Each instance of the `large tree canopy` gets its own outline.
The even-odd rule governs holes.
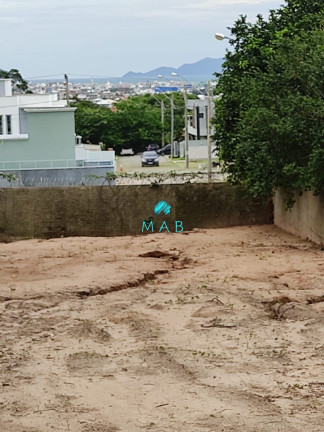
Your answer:
[[[90,102],[75,102],[77,109],[75,117],[76,121],[76,133],[82,136],[85,141],[89,140],[94,143],[103,142],[105,148],[113,147],[118,153],[124,143],[131,144],[134,150],[138,152],[143,151],[148,144],[153,143],[161,143],[162,132],[161,111],[161,103],[163,99],[165,108],[164,121],[165,143],[170,142],[171,117],[170,100],[164,95],[145,95],[141,96],[134,96],[117,103],[114,111],[96,105]],[[183,95],[179,93],[173,94],[174,102],[174,139],[179,140],[183,137],[184,123],[184,100]]]
[[[7,71],[0,69],[0,78],[9,78],[12,80],[13,84],[14,91],[21,93],[31,93],[29,89],[28,88],[28,84],[23,78],[20,73],[17,69],[11,69]]]
[[[276,188],[283,188],[288,192],[310,190],[317,192],[324,190],[324,2],[320,0],[287,0],[283,7],[270,13],[268,21],[259,16],[255,24],[248,23],[242,15],[231,29],[232,36],[231,43],[233,50],[227,53],[224,65],[224,72],[220,74],[216,92],[224,94],[217,103],[215,119],[215,138],[219,153],[232,182],[246,184],[253,195],[266,197],[271,195]]]

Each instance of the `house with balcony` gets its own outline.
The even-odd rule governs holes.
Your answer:
[[[76,108],[68,107],[65,100],[58,101],[57,94],[50,94],[38,95],[30,94],[12,95],[11,79],[0,79],[0,170],[31,168],[72,167],[76,166],[75,157],[75,141],[74,112]]]
[[[114,154],[104,155],[97,153],[98,157],[91,155],[91,161],[87,160],[87,153],[80,161],[75,138],[75,130],[74,113],[76,109],[67,105],[67,101],[58,99],[58,94],[30,94],[12,95],[12,84],[10,79],[0,79],[0,171],[12,172],[21,180],[24,185],[42,185],[42,181],[51,186],[54,178],[57,185],[78,184],[79,180],[87,173],[101,175],[101,171],[115,171]],[[94,168],[102,168],[100,172]],[[34,184],[30,183],[32,177]],[[84,171],[79,170],[84,167]]]

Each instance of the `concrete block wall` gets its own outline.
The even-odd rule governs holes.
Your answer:
[[[286,208],[285,200],[286,196],[281,190],[275,194],[274,201],[274,223],[279,227],[284,230],[300,237],[304,239],[308,239],[320,245],[324,245],[324,193],[314,196],[312,192],[304,192],[303,195],[295,194],[295,199],[296,201],[292,209],[288,210]]]
[[[53,188],[0,189],[0,240],[8,240],[16,238],[48,238],[64,236],[101,236],[142,235],[143,220],[153,219],[154,225],[154,232],[158,232],[164,220],[170,231],[174,231],[176,221],[182,221],[184,230],[191,230],[195,228],[213,228],[240,225],[265,224],[272,223],[272,206],[270,202],[249,199],[242,187],[233,186],[223,183],[210,184],[142,186],[102,186]],[[163,200],[172,207],[169,215],[154,215],[155,204]]]

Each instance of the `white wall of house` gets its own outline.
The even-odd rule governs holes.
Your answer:
[[[75,148],[76,160],[78,165],[87,166],[113,166],[115,170],[115,151],[103,151],[98,149],[96,150],[90,150],[85,148],[84,145],[77,145]]]
[[[39,95],[32,94],[12,95],[11,86],[11,79],[0,79],[0,139],[13,139],[26,138],[26,134],[28,135],[26,120],[26,116],[23,111],[24,108],[58,108],[66,106],[66,100],[59,101],[57,94]]]
[[[67,107],[66,100],[59,101],[56,94],[38,95],[32,94],[12,95],[11,80],[0,80],[0,169],[21,169],[64,167],[75,167],[75,139],[74,112],[76,108]]]
[[[109,171],[115,170],[115,151],[101,151],[100,146],[96,146],[96,151],[87,149],[82,145],[75,145],[75,137],[74,112],[76,108],[68,107],[66,100],[58,100],[57,94],[34,94],[12,95],[12,89],[11,80],[0,80],[0,170],[24,170],[70,168],[79,167],[92,168],[105,167]]]
[[[203,139],[199,140],[189,140],[189,160],[195,161],[196,160],[207,160],[208,158],[208,146],[207,141],[206,139]],[[185,157],[185,141],[181,141],[180,144],[180,157]],[[216,158],[215,147],[215,143],[211,143],[212,153],[212,158]]]
[[[0,96],[12,96],[12,84],[11,79],[0,79]]]

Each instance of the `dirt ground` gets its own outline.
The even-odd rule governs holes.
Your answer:
[[[22,241],[0,245],[0,432],[6,432],[132,432],[143,431],[230,432],[324,432],[324,251],[319,247],[284,233],[271,225],[195,231],[181,234],[150,234],[145,236],[114,238],[69,238]]]

